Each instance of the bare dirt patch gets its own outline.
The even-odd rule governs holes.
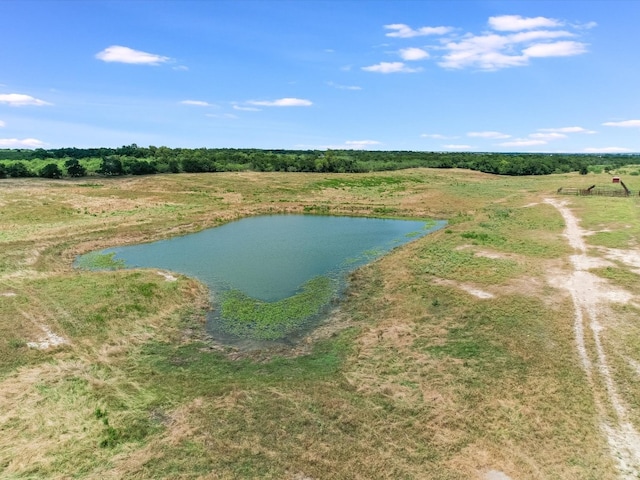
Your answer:
[[[450,280],[442,279],[436,279],[433,281],[435,284],[454,287],[462,290],[478,298],[483,299],[488,299],[496,297],[494,294],[481,289],[471,284],[455,282]]]

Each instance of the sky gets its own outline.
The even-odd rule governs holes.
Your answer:
[[[604,153],[639,153],[640,143],[640,0],[534,0],[530,1],[420,0],[227,0],[198,1],[0,0],[0,148],[117,147],[130,144],[191,148],[334,149],[442,151]]]

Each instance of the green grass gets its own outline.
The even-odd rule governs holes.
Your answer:
[[[266,340],[279,340],[307,325],[312,318],[320,313],[327,305],[336,292],[336,283],[327,277],[319,276],[305,283],[302,287],[300,292],[292,296],[276,302],[266,302],[255,299],[237,290],[228,291],[222,294],[220,304],[220,317],[217,322],[223,332],[239,337]]]
[[[88,270],[113,270],[125,268],[126,264],[124,260],[119,259],[115,259],[115,253],[102,254],[98,252],[92,252],[81,256],[77,260],[77,267]]]

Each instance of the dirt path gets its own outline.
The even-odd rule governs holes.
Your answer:
[[[610,446],[612,456],[616,462],[622,479],[637,479],[640,474],[640,436],[629,418],[628,407],[622,399],[612,374],[602,340],[602,334],[607,328],[607,304],[614,302],[626,303],[633,300],[633,295],[623,290],[613,288],[604,280],[589,272],[590,268],[611,265],[607,260],[596,256],[589,256],[584,238],[587,233],[579,226],[579,222],[565,202],[554,199],[546,199],[545,202],[554,206],[562,215],[566,225],[565,234],[570,245],[575,249],[576,253],[571,256],[572,270],[569,276],[549,279],[553,285],[568,290],[572,298],[575,312],[574,323],[574,331],[577,350],[584,370],[593,389],[593,393],[599,416],[599,421]],[[599,392],[597,384],[604,385],[604,395]],[[637,252],[627,252],[636,260]]]

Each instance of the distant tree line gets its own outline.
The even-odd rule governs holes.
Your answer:
[[[0,178],[41,176],[47,178],[80,177],[96,174],[106,176],[135,175],[146,175],[160,173],[185,173],[241,171],[296,172],[314,172],[333,173],[385,171],[419,167],[442,168],[461,168],[502,175],[541,175],[573,172],[588,173],[588,167],[595,165],[606,165],[610,170],[629,164],[640,164],[640,155],[626,154],[612,154],[606,155],[584,154],[502,153],[388,151],[336,150],[286,150],[183,148],[154,147],[142,147],[133,144],[115,148],[0,149]]]

